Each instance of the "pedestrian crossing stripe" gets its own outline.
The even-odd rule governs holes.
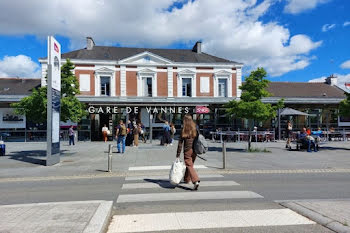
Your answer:
[[[169,179],[169,175],[164,175],[160,176],[129,176],[125,178],[125,181],[134,181],[139,180],[154,179],[164,180]],[[200,178],[222,178],[225,176],[218,174],[202,174],[201,173]]]
[[[123,184],[122,189],[141,189],[160,188],[175,188],[175,186],[171,184],[168,180],[153,180],[149,179],[148,183],[133,183]],[[204,187],[231,186],[238,186],[239,184],[233,181],[203,181],[200,183],[200,187]],[[193,188],[193,184],[191,182],[190,184],[180,183],[179,186],[182,187],[189,188]]]
[[[262,198],[264,197],[254,192],[248,191],[219,191],[212,192],[214,191],[210,191],[202,192],[199,191],[195,192],[187,192],[165,193],[158,193],[136,194],[123,194],[118,196],[117,203],[141,202],[152,202],[171,201],[175,201],[180,200],[178,201],[189,200],[198,200],[229,199],[239,199],[258,198]]]
[[[170,170],[171,166],[169,165],[165,166],[143,166],[129,167],[129,171],[134,171],[151,170]],[[209,168],[203,165],[194,165],[194,168],[197,169],[206,169]]]
[[[223,228],[249,227],[298,225],[315,224],[316,223],[288,209],[267,209],[263,210],[242,210],[220,211],[183,212],[167,213],[142,214],[130,215],[115,215],[113,218],[107,233],[145,232],[156,231],[180,230]]]

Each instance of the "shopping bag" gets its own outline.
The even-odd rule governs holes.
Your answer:
[[[184,176],[186,168],[185,164],[178,158],[177,158],[172,165],[170,171],[169,176],[169,180],[172,185],[176,185],[179,184]]]

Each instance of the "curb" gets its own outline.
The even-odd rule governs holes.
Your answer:
[[[92,218],[90,220],[83,232],[84,233],[101,233],[106,232],[109,222],[112,213],[112,209],[113,201],[103,201],[99,206],[96,211]]]
[[[322,215],[314,211],[304,207],[296,203],[292,202],[281,202],[279,204],[296,212],[316,222],[321,225],[334,231],[340,233],[350,233],[350,227],[345,226],[341,223],[330,218]]]

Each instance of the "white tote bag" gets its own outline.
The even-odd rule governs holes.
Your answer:
[[[171,167],[169,176],[169,180],[172,185],[176,185],[179,184],[184,176],[186,168],[185,164],[178,158],[174,161],[174,162]]]

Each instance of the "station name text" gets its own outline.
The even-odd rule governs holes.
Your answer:
[[[125,114],[133,113],[137,114],[140,110],[142,108],[136,107],[128,107],[120,108],[116,106],[101,106],[97,107],[93,106],[88,107],[88,112],[91,114],[110,114],[127,113]],[[175,114],[177,113],[182,114],[182,113],[186,114],[190,112],[190,108],[188,107],[145,107],[146,111],[150,114],[161,113],[170,113]]]

